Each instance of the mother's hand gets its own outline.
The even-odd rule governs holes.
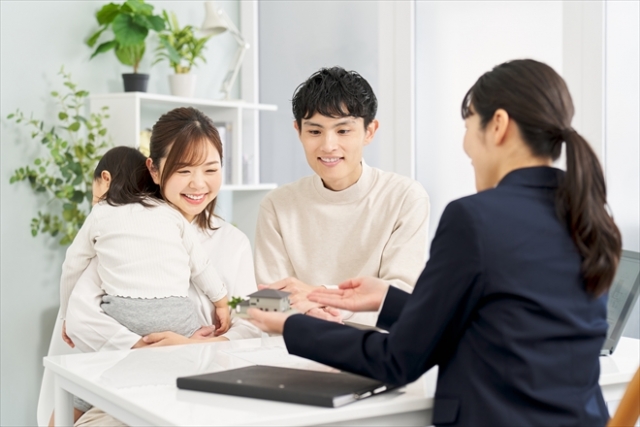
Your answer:
[[[213,342],[228,341],[228,338],[224,337],[202,338],[188,338],[176,333],[168,331],[165,332],[153,333],[142,338],[142,341],[149,346],[154,347],[187,344],[193,344],[207,342]]]
[[[62,326],[62,337],[64,342],[68,344],[72,349],[73,347],[74,349],[75,345],[69,336],[67,335],[66,330],[66,320],[64,320]]]
[[[348,280],[340,284],[338,289],[327,289],[320,287],[308,294],[307,297],[310,301],[323,305],[355,312],[370,311],[377,311],[385,298],[389,285],[380,279],[372,277],[361,277]]]

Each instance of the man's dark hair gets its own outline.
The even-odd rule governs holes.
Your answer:
[[[300,130],[302,119],[309,119],[317,113],[327,117],[337,118],[342,117],[363,117],[365,129],[374,119],[377,111],[377,99],[369,83],[355,71],[347,71],[340,67],[323,68],[312,75],[303,83],[298,86],[294,92],[292,102],[293,114]]]

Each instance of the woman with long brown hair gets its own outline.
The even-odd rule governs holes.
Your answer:
[[[163,115],[154,125],[150,143],[150,156],[145,163],[152,178],[158,186],[157,196],[179,212],[195,230],[200,243],[225,284],[229,295],[247,295],[257,290],[254,275],[250,241],[240,230],[213,214],[221,185],[223,152],[219,135],[210,118],[195,108],[176,108]],[[100,306],[103,296],[97,271],[97,262],[93,261],[85,271],[72,292],[67,313],[67,332],[73,343],[83,351],[121,350],[152,345],[159,346],[260,337],[260,331],[252,325],[240,319],[233,319],[229,330],[223,335],[215,336],[213,329],[202,328],[189,338],[170,331],[156,333],[143,337],[131,331],[103,312]],[[211,301],[197,287],[191,286],[188,295],[202,325],[213,324]],[[78,425],[123,425],[97,408],[85,406],[82,410],[88,410],[78,421]],[[79,418],[83,412],[76,410],[75,416]],[[140,258],[150,254],[140,253]],[[61,342],[52,344],[52,349]]]
[[[228,289],[228,295],[246,295],[256,290],[250,244],[246,236],[235,227],[213,215],[222,179],[222,144],[217,130],[208,116],[194,108],[176,108],[162,115],[153,127],[150,143],[150,155],[145,164],[158,189],[157,196],[180,213],[197,232],[200,242]],[[141,336],[128,331],[100,310],[100,296],[99,279],[93,268],[88,269],[78,282],[69,301],[69,318],[67,325],[69,336],[85,351],[136,348],[152,344],[165,345],[194,342],[196,338],[205,338],[197,334],[190,340],[177,334],[169,332],[155,333],[152,339],[143,340]],[[192,286],[189,295],[198,310],[198,318],[203,325],[212,325],[212,306],[204,294]],[[210,337],[209,340],[223,340],[258,336],[259,332],[251,324],[235,320],[227,333],[220,337]]]
[[[621,236],[606,207],[606,186],[601,166],[591,147],[571,126],[574,108],[565,82],[552,68],[534,60],[518,60],[501,64],[479,78],[465,96],[461,107],[466,129],[463,146],[474,166],[477,194],[451,202],[442,215],[427,264],[411,296],[375,278],[355,278],[342,283],[337,290],[319,289],[308,296],[311,301],[354,311],[380,311],[377,325],[390,333],[358,330],[302,315],[286,316],[276,313],[251,312],[254,323],[267,332],[282,332],[290,353],[396,385],[409,383],[437,364],[439,371],[432,422],[436,425],[532,426],[551,425],[605,425],[608,415],[599,385],[599,354],[607,331],[605,294],[611,284],[621,254]],[[552,162],[560,156],[562,145],[566,146],[567,172],[552,167]]]

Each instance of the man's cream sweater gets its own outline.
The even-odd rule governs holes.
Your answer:
[[[333,191],[325,188],[319,175],[309,176],[270,192],[261,203],[256,233],[256,252],[255,261],[257,284],[269,284],[287,277],[294,277],[311,285],[337,285],[347,279],[360,276],[378,277],[410,293],[425,264],[428,233],[429,198],[421,184],[409,178],[370,167],[363,162],[363,172],[357,183],[342,191]],[[370,324],[374,319],[356,315],[349,320]]]

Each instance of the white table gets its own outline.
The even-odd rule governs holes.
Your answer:
[[[71,425],[72,416],[72,393],[89,402],[129,425],[197,426],[203,425],[428,425],[431,420],[432,397],[435,389],[436,368],[429,372],[420,380],[402,389],[376,396],[339,408],[333,409],[181,390],[176,389],[176,377],[260,364],[320,370],[332,370],[326,366],[287,354],[281,336],[230,342],[111,352],[45,357],[44,364],[56,377],[55,409],[57,426]],[[640,341],[623,337],[615,355],[601,358],[601,374],[600,381],[606,402],[619,400],[640,362]]]
[[[321,370],[333,370],[328,367],[287,353],[282,337],[271,337],[218,343],[46,357],[43,364],[53,372],[56,378],[55,410],[57,426],[71,425],[71,394],[78,396],[129,425],[195,426],[232,425],[324,425],[349,421],[348,425],[357,425],[360,419],[366,426],[374,416],[384,423],[396,425],[427,425],[431,418],[432,399],[425,397],[424,382],[417,382],[399,391],[393,391],[339,408],[325,408],[182,390],[176,388],[176,377],[236,368],[257,364]]]

